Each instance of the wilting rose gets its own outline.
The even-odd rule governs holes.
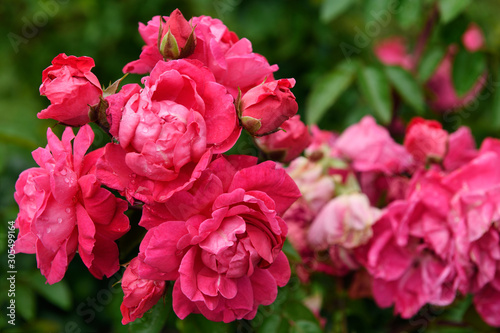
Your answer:
[[[150,76],[144,79],[145,88],[131,96],[125,105],[121,119],[118,136],[119,145],[111,143],[106,146],[103,158],[99,161],[98,172],[104,183],[109,187],[125,192],[128,198],[135,198],[145,202],[164,201],[176,191],[191,183],[207,165],[213,153],[222,153],[231,148],[238,138],[241,130],[238,124],[232,97],[222,85],[216,83],[211,72],[198,61],[181,59],[167,62],[158,62]]]
[[[295,84],[295,79],[279,79],[281,80],[272,81],[261,84],[251,89],[241,97],[241,123],[246,130],[253,135],[262,135],[276,130],[287,120],[294,116],[298,110],[298,105],[293,94],[290,90]]]
[[[311,137],[307,126],[300,120],[300,116],[296,115],[282,124],[282,130],[275,133],[256,138],[256,142],[260,149],[271,159],[287,163],[298,157],[311,142]]]
[[[111,276],[119,269],[118,248],[114,241],[129,231],[129,222],[124,212],[128,206],[126,202],[117,198],[109,191],[101,187],[95,173],[95,165],[103,150],[97,150],[85,155],[93,140],[94,136],[90,126],[86,125],[80,129],[76,139],[70,127],[66,129],[60,142],[49,128],[47,134],[48,144],[47,148],[39,148],[33,152],[33,156],[39,167],[28,169],[21,174],[17,182],[14,197],[20,209],[16,222],[19,233],[15,246],[16,252],[36,253],[39,268],[49,284],[56,283],[62,279],[70,262],[77,251],[84,263],[95,277],[100,278],[104,275]],[[74,138],[74,149],[70,144]]]
[[[65,54],[60,54],[54,58],[51,65],[43,71],[42,78],[42,84],[40,87],[40,94],[45,96],[50,100],[51,105],[37,114],[38,118],[43,119],[53,119],[70,126],[82,126],[90,121],[89,116],[90,106],[98,105],[102,91],[99,81],[96,76],[90,71],[95,65],[93,59],[89,57],[82,57],[68,56]]]
[[[139,268],[139,276],[146,279],[159,280],[175,280],[173,292],[173,309],[181,319],[192,313],[201,313],[210,320],[228,322],[238,319],[253,319],[260,304],[270,305],[277,296],[277,286],[284,286],[290,277],[290,269],[286,257],[281,250],[287,231],[287,226],[280,216],[300,195],[296,185],[283,169],[279,169],[270,161],[257,165],[254,157],[233,155],[226,157],[222,156],[213,161],[189,190],[176,193],[164,204],[146,205],[140,225],[149,229],[141,244],[139,258],[142,262]]]
[[[413,157],[415,161],[424,164],[429,161],[442,161],[447,151],[448,137],[448,133],[442,129],[441,123],[433,120],[426,120],[420,117],[416,117],[412,119],[407,128],[404,141],[404,145],[407,150]]]
[[[123,317],[122,322],[123,325],[142,317],[144,313],[153,307],[161,298],[165,291],[165,281],[161,281],[142,279],[139,277],[138,272],[139,260],[135,257],[127,267],[122,277],[121,284],[124,294],[123,301],[120,308]]]
[[[192,17],[189,23],[194,28],[196,39],[196,46],[192,54],[187,58],[200,60],[214,75],[217,82],[225,86],[235,99],[238,95],[238,88],[244,93],[267,79],[272,81],[274,72],[278,70],[278,65],[270,65],[264,56],[252,52],[252,45],[247,38],[239,39],[235,33],[230,31],[220,20],[206,16]],[[142,74],[148,73],[153,69],[157,62],[164,60],[157,47],[160,22],[160,16],[155,16],[145,25],[139,22],[139,31],[146,44],[139,59],[128,64],[124,67],[123,72]],[[168,17],[163,18],[168,21]]]

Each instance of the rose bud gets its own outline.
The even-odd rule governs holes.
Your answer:
[[[298,107],[295,97],[290,90],[295,84],[295,79],[281,79],[273,81],[266,82],[251,89],[242,96],[240,106],[240,117],[242,125],[251,135],[262,135],[277,130],[282,123],[297,113]]]
[[[158,37],[158,49],[161,55],[166,59],[175,59],[187,57],[193,53],[196,45],[196,39],[193,28],[183,16],[179,9],[177,9],[172,12],[170,16],[166,18],[165,24],[161,19]]]
[[[442,125],[438,122],[434,120],[427,120],[417,117],[412,119],[408,126],[404,141],[404,145],[408,152],[413,156],[414,160],[425,164],[428,160],[440,161],[443,159],[446,153],[448,140],[448,133],[442,129]]]
[[[311,136],[307,127],[300,119],[299,114],[282,123],[282,130],[272,134],[257,138],[256,142],[260,149],[271,159],[286,163],[290,162],[297,157],[308,147],[311,142]]]
[[[463,44],[468,51],[471,52],[475,52],[482,48],[484,45],[484,37],[482,32],[479,26],[474,23],[470,23],[467,29],[464,34],[463,33],[462,40]]]
[[[121,283],[124,294],[123,301],[120,308],[123,317],[122,322],[123,325],[142,317],[144,313],[153,307],[159,300],[162,296],[165,290],[165,281],[143,279],[139,278],[138,269],[140,262],[137,258],[134,258],[127,267],[123,275]]]
[[[42,76],[43,83],[40,87],[40,94],[46,96],[50,100],[51,105],[37,114],[38,118],[43,119],[53,119],[70,126],[82,126],[90,121],[88,114],[92,106],[97,105],[102,95],[102,90],[99,82],[96,76],[89,71],[95,66],[93,58],[85,57],[68,56],[63,53],[53,59],[52,65],[44,70]]]

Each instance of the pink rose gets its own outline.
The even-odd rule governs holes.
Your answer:
[[[495,282],[487,285],[483,288],[476,294],[474,296],[473,302],[476,310],[482,318],[488,325],[496,327],[500,327],[500,316],[498,315],[500,312],[500,267],[498,267]]]
[[[399,173],[410,167],[412,163],[411,155],[407,152],[405,148],[394,141],[387,130],[381,126],[377,125],[374,119],[370,116],[365,116],[360,122],[351,126],[344,131],[336,141],[334,148],[339,156],[346,159],[351,162],[353,169],[358,172],[362,172],[375,171],[387,174]]]
[[[139,276],[138,269],[140,262],[137,258],[134,258],[127,267],[122,277],[121,284],[124,294],[123,301],[120,308],[123,317],[122,324],[124,325],[134,321],[136,319],[142,317],[144,313],[153,307],[163,295],[165,291],[165,281],[161,281],[142,279]]]
[[[311,138],[307,126],[300,120],[300,116],[296,115],[283,123],[281,127],[283,129],[275,133],[256,138],[256,142],[260,149],[271,159],[287,163],[298,157],[311,142]]]
[[[305,150],[305,155],[314,160],[323,157],[323,155],[330,155],[330,151],[334,144],[334,143],[338,136],[338,134],[330,131],[325,130],[321,130],[317,125],[314,124],[309,126],[311,134],[311,143]]]
[[[240,116],[242,125],[247,131],[253,135],[262,135],[277,130],[281,124],[296,114],[298,110],[298,105],[293,94],[290,90],[295,84],[295,79],[282,79],[264,83],[251,89],[242,96],[240,106]]]
[[[43,119],[53,119],[70,126],[82,126],[90,121],[89,116],[90,107],[98,104],[103,92],[96,76],[90,72],[91,68],[95,66],[93,59],[89,57],[82,57],[68,56],[63,53],[54,58],[51,65],[43,71],[42,78],[42,84],[40,87],[40,94],[47,96],[51,103],[49,107],[38,113],[38,118]]]
[[[192,183],[206,166],[214,153],[222,153],[231,148],[238,138],[241,130],[238,124],[233,99],[222,85],[216,83],[212,74],[199,61],[182,59],[157,63],[150,76],[143,79],[145,86],[143,90],[132,95],[125,104],[118,133],[119,146],[113,143],[107,144],[103,158],[99,161],[98,170],[99,176],[107,186],[124,192],[129,199],[133,197],[144,202],[164,201],[175,192]]]
[[[425,165],[428,161],[441,161],[446,153],[448,140],[448,133],[442,129],[442,125],[438,122],[433,120],[426,120],[420,117],[416,117],[412,119],[407,128],[404,141],[404,145],[408,152],[413,156],[414,160]]]
[[[125,106],[130,98],[134,95],[140,92],[141,88],[138,84],[127,84],[122,87],[119,92],[106,97],[105,99],[108,104],[106,111],[106,115],[107,121],[110,124],[109,133],[115,137],[118,137],[119,127]]]
[[[283,169],[277,169],[275,163],[269,161],[258,165],[254,157],[234,155],[215,159],[202,174],[190,190],[176,193],[164,204],[146,205],[140,224],[149,229],[140,246],[140,261],[139,274],[141,278],[156,280],[174,280],[173,299],[173,309],[182,320],[191,313],[201,313],[210,320],[228,322],[238,319],[251,319],[255,316],[258,305],[270,305],[277,296],[277,286],[285,286],[290,276],[290,268],[285,255],[281,251],[287,230],[287,226],[280,216],[300,195],[296,185]]]
[[[404,69],[411,70],[414,66],[412,57],[407,51],[406,46],[406,42],[404,39],[397,37],[393,37],[379,42],[375,45],[374,52],[377,57],[383,64],[390,65],[394,66],[394,65],[403,67]]]
[[[238,95],[238,87],[243,93],[267,79],[273,80],[272,73],[278,70],[277,65],[270,66],[266,59],[261,55],[252,52],[251,42],[244,38],[240,40],[235,33],[230,31],[220,20],[206,16],[194,17],[190,20],[190,25],[195,27],[196,45],[194,52],[187,58],[200,60],[214,75],[217,82],[225,86],[235,99]],[[160,22],[160,16],[155,16],[145,25],[139,22],[139,31],[146,44],[139,59],[128,64],[124,67],[123,72],[143,74],[150,72],[158,61],[164,60],[157,47]],[[178,34],[173,34],[178,40]],[[177,12],[175,10],[170,16]],[[168,17],[163,18],[168,21]]]
[[[462,126],[457,130],[449,135],[447,152],[443,162],[444,167],[448,171],[452,171],[458,168],[467,163],[476,157],[478,153],[476,147],[475,141],[469,128]]]
[[[333,245],[339,245],[347,249],[352,249],[364,244],[372,237],[372,226],[379,217],[381,213],[379,209],[371,206],[369,200],[364,194],[358,193],[339,195],[324,206],[312,223],[309,230],[308,239],[312,247],[317,250],[324,250]]]
[[[66,128],[61,141],[48,129],[47,134],[48,144],[47,148],[39,148],[33,152],[33,157],[40,167],[28,169],[21,174],[17,182],[14,197],[20,208],[16,223],[19,232],[15,247],[16,252],[36,253],[38,266],[50,285],[62,279],[69,263],[78,250],[81,259],[95,277],[100,278],[104,275],[111,276],[119,269],[118,248],[114,241],[129,231],[129,222],[124,212],[128,206],[126,202],[115,197],[111,192],[100,187],[100,183],[95,174],[95,165],[103,150],[96,150],[86,155],[85,153],[93,141],[94,135],[90,127],[86,125],[80,129],[76,138],[70,128]],[[74,149],[70,144],[74,138]]]
[[[478,25],[474,23],[470,23],[467,29],[462,37],[462,42],[466,49],[470,52],[475,52],[481,49],[484,45],[484,37],[481,29]]]

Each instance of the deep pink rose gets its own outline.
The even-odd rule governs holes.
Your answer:
[[[61,141],[48,129],[47,134],[48,144],[47,148],[39,148],[33,152],[33,157],[40,167],[28,169],[21,174],[17,182],[14,197],[20,209],[16,222],[19,233],[15,246],[16,252],[36,253],[39,268],[49,284],[56,283],[62,279],[69,263],[78,250],[81,259],[95,277],[100,278],[104,275],[111,276],[119,269],[118,248],[114,241],[129,231],[129,222],[124,212],[128,206],[126,202],[117,198],[109,191],[100,187],[100,183],[95,174],[95,165],[103,150],[97,150],[85,155],[94,138],[91,126],[86,125],[80,129],[76,138],[70,128],[66,128]],[[74,138],[74,149],[70,144]]]
[[[235,99],[238,94],[238,87],[243,93],[267,79],[272,81],[274,72],[278,70],[278,65],[270,66],[266,59],[261,55],[252,52],[252,45],[248,39],[239,39],[235,33],[230,31],[220,20],[206,16],[194,17],[190,20],[190,25],[195,27],[196,45],[194,52],[187,58],[200,60],[214,75],[217,82],[225,86]],[[145,25],[139,22],[139,31],[146,44],[139,59],[128,64],[124,67],[123,72],[143,74],[150,72],[158,61],[163,60],[157,46],[160,21],[160,16],[155,16]],[[163,18],[168,21],[168,17]]]
[[[404,318],[412,317],[426,303],[442,306],[450,304],[453,300],[457,289],[456,282],[456,270],[452,259],[455,252],[452,229],[448,222],[453,191],[444,184],[443,174],[431,170],[421,171],[413,177],[406,199],[392,202],[385,210],[383,216],[373,225],[373,235],[368,244],[365,258],[359,258],[373,277],[373,294],[378,305],[382,307],[395,306],[394,311]]]
[[[90,121],[89,116],[90,106],[98,105],[102,91],[99,81],[96,76],[90,71],[95,65],[93,59],[89,57],[82,57],[68,56],[63,53],[54,58],[51,65],[43,71],[42,78],[42,84],[40,87],[40,94],[47,96],[51,103],[49,107],[38,113],[38,118],[43,119],[53,119],[70,126],[82,126]]]
[[[176,193],[164,204],[146,205],[140,224],[149,229],[140,246],[140,261],[139,274],[141,278],[156,280],[174,280],[173,307],[177,315],[182,319],[191,313],[201,313],[210,320],[228,322],[238,319],[253,319],[260,304],[269,305],[275,300],[278,286],[285,286],[290,276],[290,268],[285,255],[281,251],[287,230],[287,226],[280,216],[300,195],[296,185],[283,169],[277,169],[276,164],[270,161],[257,165],[254,157],[234,155],[215,159],[202,174],[190,190]]]
[[[164,293],[166,283],[162,280],[158,281],[154,280],[140,279],[138,272],[138,268],[140,261],[136,258],[134,258],[127,267],[122,277],[121,284],[124,294],[123,302],[120,307],[121,312],[123,317],[122,322],[123,325],[133,322],[136,318],[141,318],[145,312],[152,308],[160,299]]]
[[[474,295],[473,301],[477,312],[481,315],[482,318],[488,325],[496,327],[500,327],[500,316],[498,315],[500,312],[500,264],[497,268],[497,275],[494,281],[481,289],[478,293]]]
[[[354,170],[358,172],[364,172],[375,171],[387,174],[400,173],[412,165],[412,158],[405,148],[394,141],[387,130],[381,126],[377,125],[374,119],[370,116],[365,116],[360,122],[351,126],[344,131],[336,141],[334,148],[339,156],[346,159],[351,162]]]
[[[109,133],[115,137],[118,137],[119,127],[125,106],[130,98],[134,95],[140,92],[141,88],[138,84],[127,84],[122,87],[119,92],[106,97],[105,99],[108,104],[108,108],[106,110],[106,117],[108,122],[110,126]]]
[[[260,135],[277,130],[281,124],[295,115],[298,110],[298,105],[293,94],[290,90],[295,84],[295,79],[282,79],[263,83],[251,89],[242,96],[240,108],[241,116],[241,121],[244,128],[253,135]]]
[[[275,133],[256,138],[256,142],[260,149],[271,159],[287,163],[298,157],[311,142],[311,137],[307,126],[300,120],[300,116],[296,115],[282,124],[281,128],[284,129]]]
[[[478,153],[476,146],[475,141],[469,128],[464,126],[462,126],[457,130],[449,135],[448,145],[448,149],[445,157],[443,163],[444,166],[447,171],[452,171],[458,168],[467,163],[476,157]]]
[[[191,183],[207,165],[213,153],[225,152],[233,146],[239,136],[241,129],[238,123],[232,97],[223,86],[215,82],[213,75],[199,61],[181,59],[167,62],[159,61],[149,76],[143,79],[145,86],[143,90],[132,95],[126,102],[121,119],[118,136],[119,146],[113,143],[107,144],[103,158],[99,161],[98,172],[99,176],[107,186],[125,192],[126,196],[147,202],[156,201],[164,201],[176,191]]]
[[[426,164],[429,161],[442,161],[447,150],[448,134],[442,127],[441,123],[433,120],[428,120],[418,117],[412,119],[407,128],[404,141],[404,145],[408,152],[413,156],[414,160],[422,164]]]
[[[375,45],[374,52],[378,59],[384,64],[389,65],[400,66],[408,70],[412,69],[414,65],[412,56],[407,52],[406,46],[406,42],[404,39],[397,37],[393,37],[379,42]]]
[[[484,37],[481,29],[478,25],[474,23],[470,23],[465,33],[463,34],[462,39],[463,44],[469,52],[475,52],[481,49],[484,45]]]

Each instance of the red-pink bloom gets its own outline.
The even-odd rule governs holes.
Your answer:
[[[275,133],[256,138],[256,142],[261,150],[269,157],[272,159],[287,163],[298,157],[311,142],[311,137],[307,126],[300,120],[300,116],[296,115],[282,124],[281,128],[284,129]]]
[[[76,138],[70,128],[65,129],[61,142],[49,128],[47,134],[48,144],[47,148],[39,148],[33,152],[33,157],[40,167],[28,169],[21,174],[17,182],[14,197],[20,209],[16,222],[19,233],[15,246],[16,252],[35,253],[40,270],[50,284],[56,283],[62,279],[69,263],[78,250],[81,259],[95,277],[100,278],[104,275],[109,277],[119,269],[118,248],[114,241],[129,231],[129,222],[124,212],[128,206],[126,202],[117,198],[109,191],[100,187],[100,183],[95,174],[95,165],[103,150],[97,150],[85,155],[93,140],[94,136],[90,126],[86,125],[80,129]],[[74,138],[74,149],[70,144]]]
[[[234,155],[215,159],[203,172],[190,190],[176,193],[164,204],[146,205],[140,224],[149,229],[140,246],[140,261],[139,274],[141,278],[156,280],[175,280],[173,291],[173,309],[181,319],[192,313],[201,313],[210,320],[228,322],[238,319],[253,319],[260,304],[269,305],[275,300],[278,286],[285,286],[290,276],[290,269],[286,257],[281,250],[287,231],[287,226],[280,216],[300,195],[296,185],[283,169],[277,169],[275,163],[269,161],[257,165],[254,157]]]
[[[500,264],[497,267],[497,274],[495,280],[491,283],[482,288],[479,292],[475,294],[473,300],[476,310],[481,316],[482,318],[488,325],[496,327],[500,327],[500,316],[498,315],[500,312]]]
[[[266,59],[261,55],[252,52],[252,45],[247,38],[239,39],[235,33],[230,31],[220,20],[205,16],[193,17],[190,21],[191,26],[195,27],[196,45],[194,52],[187,58],[200,60],[214,75],[217,82],[225,86],[235,99],[238,94],[238,87],[244,93],[251,88],[261,83],[266,79],[273,80],[273,73],[279,69],[277,65],[270,66]],[[123,70],[125,72],[143,74],[150,72],[159,60],[163,60],[157,46],[160,21],[160,16],[155,16],[145,25],[139,22],[139,31],[146,44],[139,59],[126,65]]]
[[[455,297],[456,287],[456,271],[452,261],[454,250],[452,230],[448,223],[448,215],[450,211],[450,203],[453,193],[448,187],[443,184],[443,175],[432,170],[427,172],[421,171],[413,177],[410,190],[405,200],[398,200],[391,203],[373,227],[373,235],[368,245],[364,265],[373,277],[373,292],[375,300],[380,307],[387,307],[394,304],[394,311],[405,318],[412,317],[424,304],[446,305],[451,303]]]
[[[442,129],[441,123],[433,120],[428,120],[418,117],[414,117],[408,125],[404,141],[404,145],[408,152],[413,156],[414,160],[423,164],[433,160],[441,161],[444,157],[447,151],[448,133]]]
[[[360,122],[351,126],[344,131],[335,142],[334,148],[339,156],[346,159],[351,162],[353,169],[358,172],[365,172],[374,171],[389,174],[399,173],[411,166],[412,162],[411,156],[404,147],[396,143],[385,128],[376,124],[375,120],[370,116],[365,116]]]
[[[53,59],[52,65],[44,70],[42,76],[42,84],[40,87],[40,94],[47,96],[51,103],[49,107],[38,113],[38,118],[43,119],[53,119],[70,126],[82,126],[90,121],[89,116],[90,107],[99,103],[102,92],[98,79],[90,70],[95,66],[93,59],[89,57],[82,57],[68,56],[64,52]]]
[[[107,186],[124,192],[128,198],[135,198],[145,202],[164,201],[176,191],[180,190],[194,181],[209,162],[213,153],[222,153],[231,148],[238,138],[241,131],[237,119],[232,97],[223,86],[215,82],[212,73],[198,61],[181,59],[167,62],[159,61],[149,76],[143,79],[145,86],[143,90],[132,95],[125,104],[118,132],[119,146],[113,143],[107,144],[103,158],[99,161],[98,172],[99,176]]]
[[[383,40],[379,42],[375,45],[374,52],[378,59],[383,63],[387,65],[391,65],[400,66],[408,70],[412,69],[414,65],[412,56],[407,52],[406,45],[406,41],[403,39],[398,37],[394,37],[389,39]]]
[[[466,49],[470,52],[475,52],[481,49],[484,45],[484,37],[481,29],[478,25],[474,23],[470,23],[467,29],[462,37],[462,42]]]
[[[241,116],[240,116],[243,127],[253,135],[262,135],[276,130],[287,120],[294,116],[298,110],[298,105],[293,94],[290,90],[295,84],[295,79],[280,79],[263,83],[251,89],[242,96],[240,107]]]
[[[452,171],[458,168],[467,163],[476,157],[478,153],[476,146],[475,141],[469,128],[464,126],[462,126],[457,130],[449,135],[448,144],[448,149],[445,157],[443,163],[443,165],[447,171]]]
[[[134,321],[136,319],[142,317],[144,313],[153,307],[163,295],[165,291],[166,282],[162,280],[158,281],[156,280],[140,279],[138,269],[140,262],[137,258],[134,258],[127,267],[122,277],[121,284],[124,294],[123,301],[120,308],[123,317],[122,324],[124,325]]]
[[[109,133],[115,137],[118,137],[120,123],[123,114],[124,108],[130,98],[134,95],[140,92],[141,88],[138,84],[127,84],[122,87],[119,92],[106,97],[105,99],[108,104],[108,108],[106,110],[106,117],[108,122],[110,126]]]

